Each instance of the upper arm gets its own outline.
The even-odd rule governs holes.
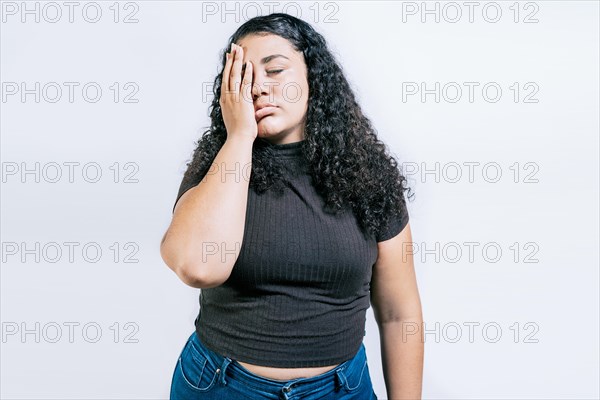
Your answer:
[[[171,246],[167,247],[164,246],[168,236],[170,235],[170,226],[163,236],[160,245],[160,252],[163,259],[169,268],[173,270],[185,283],[187,281],[178,269],[174,260],[179,255],[179,251],[174,250]],[[189,196],[189,190],[197,186],[200,181],[200,178],[186,172],[183,177],[173,206],[173,214],[174,214],[178,203],[181,204],[181,200]]]
[[[185,193],[191,189],[199,184],[203,176],[196,174],[190,174],[188,170],[184,175],[182,180],[174,203],[172,212],[174,213],[176,207],[178,203]]]
[[[421,317],[422,313],[414,268],[412,235],[409,222],[401,232],[389,239],[378,243],[378,257],[373,269],[371,284],[371,302],[377,324],[417,317]]]

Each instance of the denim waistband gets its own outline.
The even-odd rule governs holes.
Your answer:
[[[196,332],[193,332],[189,339],[202,352],[206,355],[207,361],[212,363],[213,368],[220,368],[219,384],[223,385],[227,385],[227,380],[232,379],[237,381],[241,384],[263,391],[271,393],[285,393],[287,397],[294,397],[311,393],[318,390],[323,390],[324,386],[331,385],[332,389],[336,390],[345,385],[348,387],[347,374],[352,369],[360,368],[366,364],[366,350],[363,342],[354,357],[338,365],[332,369],[316,376],[286,380],[277,380],[260,376],[251,372],[245,368],[235,360],[212,351],[201,342]]]

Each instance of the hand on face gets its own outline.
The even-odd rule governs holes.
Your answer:
[[[242,63],[243,57],[243,49],[235,44],[232,44],[232,49],[231,54],[227,52],[227,59],[222,76],[221,93],[219,102],[221,107],[223,118],[226,128],[228,137],[237,136],[247,136],[253,139],[257,137],[258,129],[252,97],[252,83],[253,65],[249,60],[243,69]]]

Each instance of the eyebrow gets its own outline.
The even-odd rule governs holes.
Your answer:
[[[278,57],[280,57],[290,60],[289,58],[281,54],[274,54],[265,57],[261,59],[261,64],[265,64]]]
[[[284,59],[290,60],[289,58],[281,54],[274,54],[265,57],[260,60],[261,64],[266,64],[272,60],[279,57],[286,58]],[[246,62],[244,62],[242,66],[242,71],[245,71],[246,66]]]

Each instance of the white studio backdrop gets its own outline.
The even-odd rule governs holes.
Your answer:
[[[208,108],[220,51],[239,24],[256,15],[282,10],[305,20],[323,34],[342,65],[365,112],[407,173],[416,197],[408,204],[415,247],[415,263],[426,328],[423,399],[595,399],[599,398],[598,291],[599,4],[595,1],[473,2],[279,2],[201,2],[191,1],[75,2],[74,8],[64,3],[2,1],[1,38],[2,267],[1,272],[1,398],[6,399],[166,399],[176,359],[191,331],[198,308],[199,290],[184,285],[160,258],[159,243],[168,225],[175,196],[196,139],[209,123]],[[377,326],[369,308],[365,343],[376,395],[385,400]]]

